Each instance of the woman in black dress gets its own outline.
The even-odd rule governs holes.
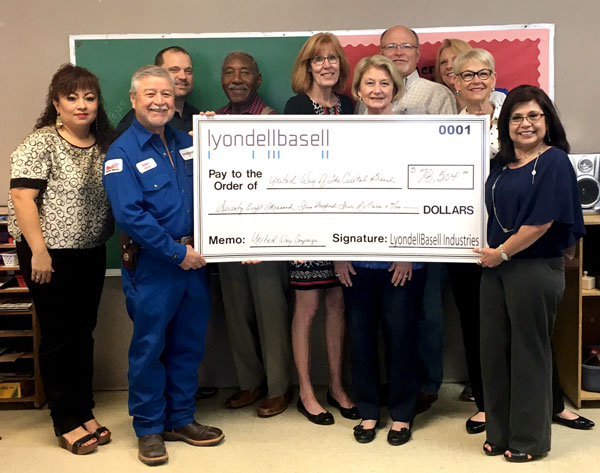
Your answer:
[[[342,386],[342,360],[345,325],[344,320],[344,302],[339,280],[330,261],[310,261],[301,263],[290,263],[290,284],[295,290],[295,306],[292,324],[292,340],[294,357],[299,379],[299,396],[297,408],[312,422],[326,426],[334,422],[333,416],[317,401],[310,378],[310,334],[321,296],[324,297],[326,310],[325,329],[330,378],[328,396],[328,403],[340,410],[343,417],[358,419],[358,412]],[[287,100],[284,114],[329,114],[333,115],[352,114],[354,108],[351,99],[339,93],[344,89],[349,73],[349,66],[344,51],[335,35],[328,33],[319,33],[308,39],[297,56],[292,73],[292,89],[298,94]]]

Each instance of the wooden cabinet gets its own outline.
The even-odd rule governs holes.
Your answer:
[[[583,347],[587,345],[600,345],[600,290],[598,286],[600,282],[600,214],[585,214],[586,236],[578,242],[574,258],[570,260],[566,257],[565,270],[566,284],[565,293],[558,312],[554,330],[553,341],[562,387],[566,395],[577,408],[582,407],[582,403],[588,401],[600,401],[600,392],[592,392],[583,390],[581,384],[581,374],[582,354]],[[587,271],[589,275],[596,277],[596,289],[582,290],[582,279],[583,271]]]
[[[18,285],[0,286],[0,383],[20,383],[24,389],[23,396],[16,398],[0,399],[0,404],[13,403],[19,403],[25,406],[41,407],[45,402],[45,398],[40,373],[38,359],[40,336],[38,320],[27,287],[18,287]],[[19,268],[18,264],[7,266],[3,260],[0,264],[0,277],[5,276],[9,277],[19,274]],[[6,219],[7,211],[6,207],[0,207],[0,231],[6,232]],[[0,253],[14,251],[16,245],[8,243],[0,243]],[[15,302],[26,308],[16,310],[2,306],[11,301]]]

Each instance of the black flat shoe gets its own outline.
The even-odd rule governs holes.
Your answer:
[[[483,449],[484,453],[488,456],[497,456],[503,454],[506,450],[506,448],[501,446],[496,445],[488,441],[486,441],[483,445]],[[486,445],[490,446],[490,450],[486,449]]]
[[[342,417],[353,420],[360,419],[360,415],[358,410],[355,406],[351,408],[346,408],[342,407],[328,391],[327,394],[327,401],[329,405],[339,410]]]
[[[328,411],[324,412],[314,415],[308,412],[304,406],[300,397],[299,396],[297,403],[297,410],[301,413],[311,422],[320,425],[330,425],[334,424],[334,418],[332,414]]]
[[[472,417],[466,421],[466,430],[468,434],[476,434],[484,432],[486,427],[485,420],[484,422],[472,420]]]
[[[513,449],[509,448],[511,455],[510,457],[504,454],[505,459],[510,462],[520,463],[532,461],[539,459],[545,456],[547,454],[539,455],[532,455]]]
[[[582,416],[580,416],[576,419],[571,420],[562,418],[557,415],[553,415],[552,420],[557,423],[570,428],[581,430],[589,430],[596,426],[594,422]]]
[[[369,429],[365,429],[362,424],[357,425],[353,428],[354,432],[354,436],[357,442],[362,443],[369,443],[373,441],[376,435],[376,430],[380,421],[377,421],[375,427]]]
[[[395,446],[399,446],[404,444],[408,442],[411,438],[411,430],[408,428],[403,428],[399,431],[390,429],[388,433],[387,440],[390,445]]]

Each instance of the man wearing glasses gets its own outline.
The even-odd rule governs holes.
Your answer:
[[[419,77],[417,70],[417,65],[420,55],[420,47],[418,37],[414,31],[403,26],[398,25],[390,28],[382,33],[380,40],[380,53],[390,59],[405,80],[405,92],[400,98],[392,103],[392,109],[394,113],[411,115],[418,114],[457,114],[456,101],[448,88],[429,80]],[[358,113],[366,113],[365,105],[359,104]]]

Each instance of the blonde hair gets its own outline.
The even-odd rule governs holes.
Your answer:
[[[355,68],[352,83],[352,94],[355,99],[359,100],[358,92],[363,75],[371,68],[382,69],[388,73],[394,85],[395,92],[392,101],[396,100],[400,97],[404,90],[404,80],[390,59],[381,55],[376,55],[364,58],[359,61]]]
[[[344,90],[349,74],[349,64],[345,54],[336,36],[331,33],[318,33],[309,38],[301,48],[296,58],[293,68],[291,86],[294,92],[299,94],[308,92],[312,85],[312,76],[310,72],[310,61],[324,46],[332,46],[339,59],[339,77],[337,82],[333,87],[333,92],[340,93]]]
[[[460,39],[452,38],[445,38],[437,52],[434,69],[434,80],[440,84],[445,85],[441,76],[440,71],[440,57],[443,50],[448,48],[452,50],[455,54],[457,56],[463,53],[472,49],[472,46],[467,43],[467,42]]]
[[[454,61],[453,68],[454,74],[458,76],[463,71],[462,69],[467,62],[472,61],[480,62],[493,72],[495,72],[495,62],[493,56],[486,50],[478,48],[474,48],[462,53],[456,57]]]

